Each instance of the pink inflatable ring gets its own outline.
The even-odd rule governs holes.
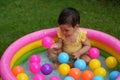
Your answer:
[[[1,58],[0,65],[0,71],[2,72],[0,72],[2,79],[3,80],[17,80],[17,78],[12,74],[10,65],[11,61],[13,58],[13,57],[16,53],[16,52],[26,45],[27,45],[36,41],[39,40],[45,36],[49,36],[58,38],[57,37],[56,30],[58,28],[53,28],[49,29],[46,29],[37,31],[24,36],[21,38],[17,40],[9,46],[3,54]],[[106,51],[111,55],[115,57],[118,61],[119,63],[120,61],[120,41],[114,37],[110,35],[100,31],[89,29],[85,28],[81,28],[79,29],[85,30],[87,31],[87,35],[92,45],[96,47]]]

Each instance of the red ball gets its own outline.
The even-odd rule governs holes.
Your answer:
[[[93,72],[89,70],[85,70],[82,74],[82,80],[92,80],[94,76]]]
[[[77,68],[72,68],[69,73],[69,76],[73,77],[75,80],[79,80],[79,79],[81,75],[81,71]]]
[[[12,69],[12,73],[16,76],[20,73],[24,73],[24,68],[21,66],[16,66]]]

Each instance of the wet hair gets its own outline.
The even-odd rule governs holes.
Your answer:
[[[58,19],[58,23],[59,25],[64,24],[68,24],[72,26],[73,28],[76,24],[80,24],[80,14],[76,9],[72,8],[66,8],[62,10],[60,14]]]

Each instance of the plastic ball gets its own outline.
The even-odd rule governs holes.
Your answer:
[[[119,71],[112,71],[109,76],[109,80],[116,80],[116,79],[119,75],[120,74]]]
[[[101,67],[101,65],[100,60],[96,59],[92,59],[89,63],[89,65],[90,69],[94,70],[100,67]]]
[[[86,71],[82,72],[82,80],[92,80],[93,76],[94,78],[94,73],[93,72],[89,70],[84,70]]]
[[[69,55],[65,52],[61,52],[58,56],[58,61],[61,63],[68,63],[69,59]]]
[[[70,76],[67,76],[63,79],[66,80],[74,80],[74,78]]]
[[[41,72],[45,75],[47,75],[51,73],[53,71],[52,66],[52,65],[48,63],[44,63],[46,64],[43,64],[41,68]]]
[[[16,76],[20,73],[24,73],[24,68],[21,66],[16,66],[12,69],[12,73]]]
[[[120,74],[116,79],[116,80],[120,80]]]
[[[68,74],[70,70],[70,66],[69,65],[64,63],[65,64],[60,64],[58,68],[58,72],[62,75],[67,75]]]
[[[17,79],[20,80],[29,80],[28,76],[26,75],[28,74],[22,73],[21,73],[17,75]]]
[[[42,74],[36,74],[33,78],[33,80],[46,80],[46,77]]]
[[[78,68],[82,71],[84,71],[86,68],[86,63],[83,59],[79,59],[75,61],[74,65],[77,69]]]
[[[52,38],[48,36],[44,37],[42,39],[42,45],[46,48],[50,48],[53,44],[54,42]]]
[[[88,54],[90,58],[98,58],[100,55],[100,51],[96,48],[91,48],[90,50],[89,48]]]
[[[57,76],[52,76],[52,78],[51,76],[49,80],[59,80],[61,79]]]
[[[103,77],[107,76],[106,75],[106,70],[102,67],[100,67],[94,70],[95,77],[97,75],[99,75]]]
[[[41,68],[41,67],[40,63],[34,62],[35,63],[31,63],[29,67],[29,68],[32,73],[36,73],[40,72]]]
[[[36,62],[40,63],[41,60],[39,55],[33,54],[35,55],[30,56],[29,61],[31,63]]]
[[[77,68],[72,68],[69,72],[69,76],[73,77],[75,80],[79,80],[79,79],[81,75],[81,71]]]
[[[101,76],[97,75],[98,76],[94,76],[93,80],[103,80],[105,79]]]
[[[111,56],[109,56],[105,61],[106,65],[108,68],[112,68],[116,67],[117,63],[117,61],[115,57]]]

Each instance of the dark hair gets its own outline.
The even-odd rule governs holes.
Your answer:
[[[80,15],[78,11],[76,9],[72,8],[66,8],[64,9],[63,9],[59,16],[58,21],[58,23],[59,25],[64,24],[68,24],[72,25],[73,28],[76,24],[80,24]]]

